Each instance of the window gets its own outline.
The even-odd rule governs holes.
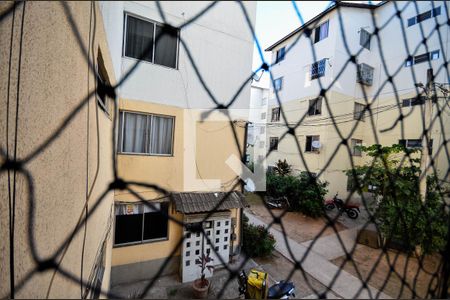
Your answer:
[[[366,85],[371,86],[373,83],[373,78],[374,68],[366,64],[362,63],[357,65],[357,82]]]
[[[124,153],[133,153],[157,155],[172,155],[173,149],[174,117],[120,111],[119,128],[119,152]]]
[[[278,150],[278,144],[279,140],[278,137],[271,137],[270,140],[270,148],[269,150],[271,151]]]
[[[98,54],[97,60],[96,73],[96,96],[97,102],[101,109],[109,115],[109,100],[107,94],[107,87],[110,86],[109,80],[107,74],[104,64],[104,62],[100,51]]]
[[[325,65],[326,59],[322,59],[321,61],[315,62],[311,65],[311,80],[316,79],[325,75]]]
[[[360,33],[360,45],[368,50],[370,50],[370,33],[364,29],[361,28]]]
[[[282,61],[283,59],[284,61],[285,55],[285,47],[284,47],[280,48],[280,49],[276,51],[276,56],[275,63],[278,63]]]
[[[351,148],[353,157],[354,156],[361,156],[362,154],[360,147],[362,146],[362,140],[356,139],[351,139],[351,144],[352,148]]]
[[[282,88],[283,82],[283,78],[281,77],[274,80],[274,87],[276,91],[280,91]]]
[[[315,28],[314,37],[314,43],[316,43],[328,37],[329,27],[329,20],[326,21],[317,27]]]
[[[126,25],[124,43],[124,56],[143,60],[172,68],[177,68],[178,44],[178,29],[170,26],[137,18],[126,14]]]
[[[356,120],[360,120],[364,121],[364,116],[365,112],[364,111],[365,105],[358,103],[355,102],[354,111],[354,119]]]
[[[265,127],[260,127],[260,134],[264,134],[265,132]]]
[[[309,101],[308,115],[310,116],[317,115],[321,115],[322,99],[322,97],[318,97],[318,98],[310,100]]]
[[[142,242],[163,239],[167,239],[168,225],[168,203],[154,203],[152,207],[142,204],[117,204],[115,207],[115,230],[114,245],[142,243]]]
[[[418,139],[401,139],[400,141],[399,139],[399,144],[405,147],[405,148],[412,149],[422,148],[422,140]],[[432,153],[432,149],[433,141],[431,138],[429,145],[429,150],[430,154]]]
[[[402,102],[402,107],[409,107],[417,105],[421,105],[424,104],[425,100],[425,96],[416,96],[418,97],[403,99]]]
[[[320,136],[306,136],[305,152],[318,152],[319,150],[318,143],[316,142],[320,142]]]
[[[435,17],[441,14],[441,8],[440,6],[433,9],[422,13],[417,15],[414,17],[408,19],[408,24],[407,22],[408,27],[412,26],[416,24],[424,21],[431,18],[431,17]]]
[[[262,120],[266,119],[266,113],[264,112],[262,113],[261,114],[261,118]]]
[[[280,120],[280,107],[275,107],[277,108],[272,108],[272,112],[271,119],[272,122],[276,122]]]

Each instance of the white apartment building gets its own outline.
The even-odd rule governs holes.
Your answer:
[[[265,159],[266,149],[266,132],[267,112],[269,93],[269,88],[262,86],[256,82],[251,85],[250,111],[249,114],[249,123],[247,135],[247,163],[249,163]]]
[[[415,99],[422,90],[415,87],[415,83],[427,84],[427,69],[432,68],[436,83],[448,84],[449,80],[445,61],[449,56],[449,45],[448,6],[442,1],[395,2],[385,1],[375,5],[346,2],[339,2],[339,9],[334,5],[266,49],[272,52],[272,72],[274,83],[271,87],[268,112],[267,145],[275,150],[268,156],[268,166],[272,165],[279,159],[285,159],[298,171],[309,171],[317,174],[321,172],[321,178],[329,182],[329,196],[338,192],[342,196],[347,195],[347,178],[343,171],[351,168],[351,159],[355,165],[362,165],[366,160],[355,146],[379,143],[385,145],[402,143],[409,147],[421,147],[423,98]],[[449,113],[446,97],[439,93],[437,103],[433,103],[433,118],[438,110],[446,109],[431,129],[433,144],[432,154],[440,179],[448,179],[448,158],[445,147],[440,147],[450,132]],[[283,139],[279,138],[287,131],[285,121],[293,127],[302,119],[301,125]],[[285,114],[279,112],[279,105],[275,95],[275,88]],[[350,151],[340,143],[347,138]],[[371,112],[360,113],[370,103]],[[401,13],[401,21],[396,15],[397,8]],[[355,63],[347,62],[355,54]],[[404,118],[396,123],[401,114]],[[335,117],[333,126],[331,114]],[[375,33],[375,25],[380,29]],[[310,39],[305,35],[310,31]]]
[[[253,40],[251,32],[256,16],[256,3],[217,3],[207,9],[210,3],[175,1],[159,2],[160,10],[156,1],[101,2],[107,37],[116,76],[119,83],[138,62],[139,64],[119,88],[119,111],[117,157],[118,175],[126,180],[156,185],[173,193],[174,202],[156,189],[143,185],[133,185],[134,191],[146,201],[153,204],[154,208],[142,205],[143,201],[128,191],[116,191],[115,200],[114,247],[112,253],[112,284],[152,278],[162,266],[162,274],[179,273],[183,283],[200,277],[200,269],[196,262],[202,250],[214,258],[214,265],[228,263],[230,257],[239,253],[241,238],[242,195],[237,192],[241,190],[236,174],[225,162],[230,155],[238,156],[245,146],[245,126],[238,122],[231,124],[212,115],[213,120],[199,118],[199,109],[209,109],[228,104],[238,91],[242,88],[231,108],[248,108],[250,97]],[[201,223],[210,238],[199,233],[193,234],[187,229],[188,225]],[[231,192],[218,210],[203,219],[224,195]],[[248,12],[249,25],[243,12],[243,7]]]

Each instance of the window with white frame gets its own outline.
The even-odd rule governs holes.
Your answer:
[[[354,109],[354,120],[359,120],[364,121],[364,119],[365,111],[364,113],[365,106],[366,105],[362,104],[355,102]]]
[[[368,50],[370,50],[370,33],[364,29],[362,27],[360,30],[360,45]]]
[[[264,134],[265,132],[265,128],[266,127],[262,126],[260,128],[260,134]]]
[[[402,102],[402,107],[410,107],[418,105],[421,105],[425,103],[425,96],[416,96],[418,97],[403,99]]]
[[[266,119],[266,112],[262,112],[264,113],[261,113],[261,119],[264,120]]]
[[[361,148],[362,146],[362,140],[358,139],[351,139],[351,147],[352,155],[355,156],[361,156],[362,154]]]
[[[152,203],[152,205],[140,203],[116,204],[115,207],[115,220],[114,243],[115,246],[131,244],[137,244],[151,241],[168,239],[168,202],[163,203]]]
[[[309,116],[320,115],[321,115],[322,99],[322,97],[317,97],[319,98],[309,100],[309,104],[308,113]]]
[[[439,6],[432,9],[419,14],[413,17],[408,19],[407,24],[408,27],[412,26],[419,23],[431,18],[431,17],[435,17],[441,14],[441,6]]]
[[[272,108],[271,122],[276,122],[280,120],[280,107],[275,107],[277,108]]]
[[[370,86],[373,84],[374,68],[364,63],[361,63],[357,65],[357,82],[362,84]]]
[[[322,60],[315,62],[311,65],[311,80],[316,79],[325,75],[326,61],[326,59],[322,59]]]
[[[121,111],[119,121],[119,140],[118,153],[131,153],[155,155],[172,155],[173,151],[174,125],[174,117],[168,116]]]
[[[417,64],[430,61],[439,59],[440,55],[440,50],[434,50],[436,51],[429,52],[412,57],[406,59],[405,63],[405,67],[408,67],[414,65],[412,64]]]
[[[398,143],[408,149],[421,149],[422,147],[422,140],[420,139],[400,139]],[[430,155],[432,152],[433,138],[429,142],[429,149]]]
[[[282,89],[283,81],[283,77],[281,77],[274,80],[274,87],[276,91],[280,91]]]
[[[320,136],[316,135],[314,136],[306,136],[305,151],[306,152],[319,152],[319,148],[317,145],[318,143],[316,142],[320,142]]]
[[[316,43],[328,37],[329,29],[329,20],[328,20],[324,22],[317,27],[315,28],[314,35],[314,43]]]
[[[179,30],[168,25],[146,20],[126,14],[125,15],[125,21],[124,56],[143,60],[160,65],[172,68],[177,68],[179,36]]]
[[[276,51],[275,63],[278,63],[282,61],[283,59],[284,61],[285,55],[285,49],[286,51],[285,47],[284,47],[280,48],[280,49]]]

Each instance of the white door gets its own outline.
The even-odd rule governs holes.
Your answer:
[[[202,248],[202,243],[204,243],[203,247],[205,255],[209,255],[213,260],[211,264],[215,266],[222,264],[222,263],[217,256],[216,251],[220,256],[225,264],[229,262],[229,255],[231,218],[215,220],[209,220],[204,222],[203,225],[204,230],[208,238],[204,237],[202,233],[191,233],[185,229],[184,234],[186,237],[183,242],[181,265],[182,282],[189,282],[201,277],[201,267],[195,263],[201,258]],[[207,269],[205,269],[205,277],[211,277],[213,273]]]

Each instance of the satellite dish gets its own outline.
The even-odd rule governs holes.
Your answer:
[[[312,147],[317,148],[317,149],[320,148],[321,145],[319,141],[313,141],[312,143]]]

